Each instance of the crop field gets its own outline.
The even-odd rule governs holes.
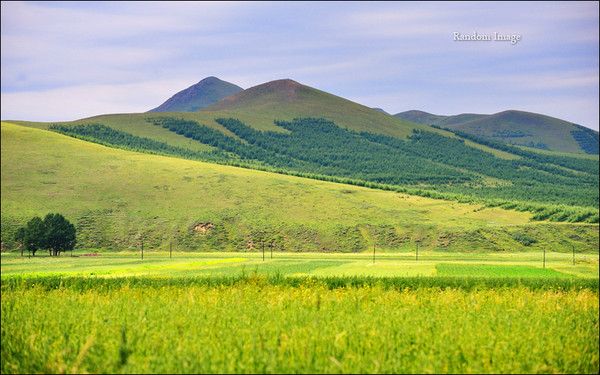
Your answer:
[[[85,253],[77,250],[73,255],[21,257],[14,253],[2,254],[2,373],[30,372],[203,373],[342,373],[541,372],[591,373],[598,371],[598,253],[575,254],[557,253],[546,253],[546,269],[541,253],[463,253],[421,252],[417,261],[415,253],[375,253],[348,254],[282,253],[256,252],[234,253],[193,253],[145,252],[143,261],[140,253],[124,252]]]
[[[271,278],[255,275],[250,277],[210,278],[85,278],[64,279],[53,277],[26,279],[4,278],[2,285],[2,373],[71,373],[94,372],[136,373],[409,373],[491,373],[594,373],[598,371],[598,280],[542,278],[503,284],[499,279],[398,278],[390,279],[356,278]]]
[[[88,276],[111,277],[142,276],[182,277],[195,276],[238,276],[251,274],[293,276],[364,276],[387,277],[437,276],[482,277],[556,277],[571,278],[576,277],[599,278],[599,253],[566,253],[546,252],[544,264],[544,252],[504,253],[455,253],[427,251],[414,252],[375,253],[375,261],[372,252],[353,254],[331,253],[293,253],[271,252],[266,247],[263,261],[263,252],[201,253],[173,252],[171,257],[168,251],[145,251],[143,261],[140,252],[110,252],[88,253],[82,250],[64,254],[57,258],[40,253],[34,257],[20,257],[18,253],[2,254],[1,276]]]

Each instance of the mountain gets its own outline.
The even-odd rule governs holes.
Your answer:
[[[536,220],[598,222],[598,159],[594,156],[579,154],[558,155],[552,152],[535,152],[463,133],[459,134],[399,119],[360,104],[288,79],[264,83],[239,92],[197,112],[102,115],[54,126],[41,123],[22,123],[26,125],[48,129],[78,138],[118,148],[271,171],[323,180],[397,191],[453,201],[474,202],[505,206],[534,213]]]
[[[210,251],[253,250],[265,238],[272,240],[277,251],[364,251],[375,241],[384,249],[404,250],[413,249],[417,240],[424,249],[442,249],[450,251],[537,251],[550,246],[556,251],[570,251],[573,243],[580,252],[597,250],[598,235],[597,226],[529,223],[533,214],[427,198],[254,170],[116,149],[48,131],[1,122],[1,181],[2,195],[1,238],[3,249],[14,248],[14,231],[35,215],[42,216],[49,212],[60,212],[78,227],[78,248],[122,250],[136,248],[141,237],[148,249],[168,249],[171,242],[177,249]],[[535,244],[524,245],[521,238],[528,233],[535,236]]]
[[[299,83],[290,79],[280,79],[255,86],[223,99],[217,103],[201,110],[208,117],[232,117],[237,118],[254,128],[265,130],[278,130],[273,124],[273,119],[288,120],[299,117],[319,117],[331,120],[341,127],[357,131],[365,131],[399,137],[405,137],[411,134],[413,129],[427,129],[421,125],[404,121],[371,108],[346,99]]]
[[[236,85],[219,79],[212,76],[206,78],[191,86],[177,93],[159,106],[148,112],[193,112],[213,104],[226,97],[238,93],[244,89]]]
[[[409,121],[448,128],[483,137],[512,144],[550,150],[554,151],[598,154],[598,132],[563,120],[540,114],[514,110],[509,110],[490,115],[478,114],[463,114],[452,116],[435,115],[426,112],[413,110],[396,114],[395,117]]]

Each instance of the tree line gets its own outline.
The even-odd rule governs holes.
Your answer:
[[[18,229],[15,236],[15,240],[21,248],[21,256],[24,250],[31,252],[34,257],[38,250],[48,250],[50,256],[57,256],[63,251],[72,250],[76,243],[76,228],[63,215],[56,213],[49,213],[43,219],[36,216],[29,220],[26,225]]]

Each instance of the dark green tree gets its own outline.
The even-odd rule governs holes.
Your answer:
[[[15,236],[15,241],[21,244],[22,248],[32,252],[34,256],[37,250],[44,248],[45,238],[46,232],[44,224],[42,219],[38,217],[35,217],[28,221],[25,227],[20,228],[17,232]]]
[[[60,214],[56,213],[51,213],[46,215],[43,221],[45,232],[44,240],[44,245],[43,247],[48,249],[52,255],[57,256],[62,251],[72,250],[76,243],[76,227]]]
[[[23,256],[23,252],[25,248],[26,227],[20,227],[15,234],[15,242],[17,243],[21,253],[21,256]]]

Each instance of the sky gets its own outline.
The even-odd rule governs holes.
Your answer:
[[[438,114],[491,113],[512,109],[542,113],[598,130],[599,118],[599,2],[262,2],[1,2],[1,119],[40,121],[63,121],[107,113],[144,112],[159,105],[175,93],[209,76],[215,76],[246,88],[276,79],[288,78],[371,107],[380,107],[391,114],[416,109]],[[492,35],[497,32],[502,35],[520,35],[520,41],[456,41],[454,35]]]

